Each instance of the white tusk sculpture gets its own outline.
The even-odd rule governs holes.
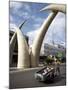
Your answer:
[[[22,69],[26,68],[29,68],[30,64],[29,61],[30,63],[29,58],[29,51],[27,43],[24,36],[21,31],[20,29],[16,28],[17,35],[18,45],[18,61],[17,68],[24,68]]]
[[[48,10],[61,12],[66,13],[66,5],[62,4],[64,5],[58,4],[52,4],[40,10],[41,11],[43,11]]]
[[[50,13],[50,14],[46,20],[44,22],[40,28],[38,34],[35,39],[32,46],[32,51],[31,60],[32,64],[31,62],[32,66],[33,67],[39,66],[38,65],[38,60],[39,56],[42,43],[45,35],[48,29],[48,28],[55,17],[57,13],[58,12],[54,12]]]
[[[39,11],[48,10],[46,9],[50,9],[54,12],[50,13],[50,14],[46,20],[44,22],[39,30],[38,35],[37,34],[36,38],[33,43],[32,47],[31,60],[32,67],[34,67],[38,66],[39,55],[40,53],[41,46],[45,35],[50,25],[57,14],[58,11],[64,12],[65,14],[65,6],[63,5],[50,5],[45,8]]]
[[[19,28],[17,28],[16,27],[14,28],[16,30],[10,41],[10,65],[12,63],[12,56],[13,56],[14,47],[16,42],[16,37],[18,41],[18,64],[17,65],[18,68],[28,68],[29,67],[29,51],[28,51],[28,46],[24,36],[22,33],[20,29],[21,29],[25,22],[26,22],[26,20],[23,23],[19,25]],[[20,28],[20,29],[19,28]]]

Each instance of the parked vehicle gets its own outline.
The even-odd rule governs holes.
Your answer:
[[[35,79],[39,80],[37,81],[42,81],[53,80],[56,75],[55,74],[55,69],[51,67],[44,67],[44,68],[35,73]]]

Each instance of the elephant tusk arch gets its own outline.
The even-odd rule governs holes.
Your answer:
[[[50,4],[52,5],[47,5],[49,6],[45,7],[39,11],[51,10],[52,11],[56,11],[64,13],[66,13],[66,5],[64,4],[60,5],[62,4]]]
[[[44,22],[40,28],[40,29],[36,38],[33,43],[32,47],[32,51],[31,56],[32,67],[34,67],[38,66],[38,61],[41,47],[44,37],[50,25],[57,14],[59,12],[66,13],[66,6],[64,5],[57,4],[54,4],[50,5],[40,10],[40,12],[43,11],[47,10],[51,10],[52,11],[45,21]]]
[[[31,57],[32,67],[34,67],[38,66],[38,60],[39,56],[42,43],[45,35],[48,29],[48,28],[53,20],[57,14],[57,12],[54,12],[50,13],[50,14],[46,20],[45,20],[40,28],[37,36],[34,41],[32,46],[32,50]]]
[[[18,45],[18,61],[17,68],[23,68],[21,69],[28,68],[29,68],[30,65],[29,60],[29,51],[27,43],[23,34],[20,29],[16,28],[17,35]]]
[[[19,28],[14,27],[14,28],[16,30],[15,33],[13,35],[10,41],[10,65],[12,62],[13,51],[14,51],[15,43],[16,43],[16,38],[17,38],[18,42],[19,45],[18,45],[18,50],[19,51],[18,54],[19,56],[18,56],[18,68],[20,68],[23,67],[24,68],[24,67],[27,67],[28,65],[22,65],[22,63],[21,64],[19,62],[22,62],[23,58],[22,58],[23,56],[21,57],[21,59],[19,59],[20,56],[20,53],[23,55],[24,52],[22,51],[25,46],[28,47],[27,43],[26,42],[25,38],[24,38],[24,35],[22,35],[22,33],[20,29],[22,28],[23,25],[24,25],[27,20],[24,21],[24,22],[19,25]],[[27,49],[23,50],[28,53],[28,50]],[[28,58],[27,60],[29,60],[29,57],[26,55]],[[21,35],[21,38],[20,38],[20,35]],[[24,61],[24,63],[27,61]],[[21,49],[20,51],[19,49]],[[20,38],[20,41],[19,38]],[[24,42],[22,43],[22,42]],[[21,44],[23,44],[21,45]],[[24,56],[25,57],[25,55]],[[21,39],[22,38],[22,39]],[[21,43],[21,44],[20,44]],[[22,47],[22,48],[21,48]],[[26,51],[25,50],[26,50]],[[24,59],[25,60],[25,59]],[[28,62],[28,61],[27,62]]]

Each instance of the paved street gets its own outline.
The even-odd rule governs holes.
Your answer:
[[[10,76],[9,79],[10,79],[9,83],[10,87],[8,88],[24,88],[37,87],[42,87],[55,86],[61,86],[66,85],[66,67],[64,63],[63,66],[62,64],[60,70],[61,68],[61,76],[60,77],[56,77],[54,80],[54,82],[50,83],[39,82],[36,80],[35,80],[34,76],[35,72],[39,70],[40,69],[33,69],[24,71],[20,70],[22,71],[16,71],[18,70],[14,71],[10,71],[9,76]]]

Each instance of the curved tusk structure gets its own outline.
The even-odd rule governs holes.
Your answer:
[[[49,10],[53,11],[57,11],[61,12],[66,13],[66,5],[57,4],[53,4],[51,5],[50,5],[40,10],[41,11]]]
[[[53,20],[57,14],[58,11],[65,13],[66,12],[65,7],[65,5],[59,5],[55,4],[57,5],[50,5],[45,8],[44,8],[41,10],[39,11],[48,10],[52,10],[53,11],[44,22],[41,27],[35,40],[34,41],[33,45],[32,46],[32,50],[31,57],[32,67],[34,67],[38,66],[38,61],[41,47],[44,37],[48,29],[48,28]]]
[[[12,63],[12,59],[14,48],[16,41],[16,37],[18,41],[18,68],[24,68],[29,67],[29,59],[28,50],[28,46],[24,36],[22,34],[21,30],[20,30],[25,23],[26,21],[26,20],[21,24],[19,26],[20,29],[16,28],[15,27],[16,30],[11,39],[10,44],[10,65]],[[26,62],[26,60],[27,60],[27,61]]]
[[[17,27],[16,30],[17,34],[18,46],[18,63],[17,68],[29,68],[30,64],[29,63],[29,51],[27,43],[24,36],[21,31],[21,29],[20,31]]]
[[[35,40],[34,41],[33,45],[32,46],[32,56],[31,54],[32,67],[36,67],[38,64],[38,60],[39,56],[42,43],[45,35],[48,29],[48,28],[53,20],[57,14],[57,12],[54,12],[50,13],[50,14],[46,20],[44,22],[41,27]]]

